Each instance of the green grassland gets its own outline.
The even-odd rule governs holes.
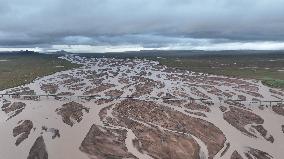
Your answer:
[[[261,80],[263,84],[267,85],[271,87],[280,88],[284,88],[284,56],[278,57],[274,57],[242,56],[238,57],[230,56],[221,57],[211,56],[205,57],[196,57],[176,58],[170,57],[155,59],[163,65],[176,68],[189,70],[197,72],[210,73],[208,74],[223,75],[233,77],[237,77]]]
[[[73,64],[65,60],[60,59],[59,60],[57,55],[48,55],[33,53],[35,54],[28,54],[23,55],[19,54],[12,54],[7,53],[5,54],[1,53],[0,56],[0,90],[2,90],[13,87],[28,83],[29,83],[38,77],[40,77],[52,74],[56,72],[65,70],[77,67],[79,67],[79,65],[75,64]]]

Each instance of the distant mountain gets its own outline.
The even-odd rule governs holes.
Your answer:
[[[264,51],[252,50],[234,50],[214,51],[193,50],[144,50],[140,51],[135,51],[121,52],[101,53],[81,53],[77,55],[80,55],[90,57],[112,57],[125,58],[144,57],[148,58],[157,57],[178,57],[176,58],[185,57],[206,57],[210,56],[219,57],[243,56],[265,56],[273,57],[284,56],[284,50],[268,50]]]
[[[0,54],[7,54],[12,55],[10,54],[15,54],[20,55],[18,54],[23,55],[28,55],[39,54],[39,52],[32,51],[26,50],[25,51],[23,50],[19,51],[0,51]]]

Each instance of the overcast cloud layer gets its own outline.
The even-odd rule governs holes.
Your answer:
[[[284,49],[284,0],[82,0],[84,1],[73,0],[0,0],[0,51],[3,50],[19,48],[32,48],[41,51],[54,51],[59,49],[63,49],[71,51],[86,52],[125,51],[129,50],[152,49],[203,49],[207,50],[230,49]]]

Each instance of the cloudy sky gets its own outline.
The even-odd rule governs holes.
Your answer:
[[[272,50],[284,49],[284,0],[80,0],[0,0],[0,51],[7,50],[32,49],[39,51],[54,51],[63,49],[67,51],[80,52],[97,52],[120,51],[151,49],[197,49],[204,50],[249,49],[261,50],[274,49]]]

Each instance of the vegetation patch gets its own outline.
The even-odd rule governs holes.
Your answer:
[[[14,87],[32,82],[34,79],[55,73],[61,71],[79,67],[81,65],[74,64],[68,61],[58,58],[59,55],[49,55],[34,53],[27,54],[13,53],[0,53],[0,91],[5,89]]]
[[[284,88],[284,80],[274,79],[263,79],[262,82],[263,84],[271,87],[278,88]]]

